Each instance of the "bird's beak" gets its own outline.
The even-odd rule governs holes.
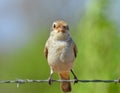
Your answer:
[[[66,33],[65,32],[66,30],[62,27],[60,27],[59,29],[58,27],[58,32]]]

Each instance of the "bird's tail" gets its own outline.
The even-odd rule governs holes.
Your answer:
[[[61,88],[63,92],[70,92],[71,90],[71,86],[70,82],[61,82]],[[63,80],[69,80],[70,79],[69,74],[69,72],[62,72],[60,73],[59,74],[59,75],[62,81]]]

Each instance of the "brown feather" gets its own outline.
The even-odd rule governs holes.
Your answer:
[[[63,92],[70,92],[71,90],[71,86],[70,82],[61,82],[61,88]],[[61,72],[63,73],[59,73],[59,75],[62,81],[63,80],[69,80],[70,79],[69,74],[69,72]]]
[[[46,57],[47,59],[48,54],[48,50],[46,46],[44,49],[44,54]]]
[[[77,51],[78,53],[77,48],[75,42],[73,48],[75,57],[77,57]]]

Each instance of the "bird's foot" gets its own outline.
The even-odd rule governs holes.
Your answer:
[[[77,77],[74,77],[74,84],[78,83],[78,81]]]
[[[52,80],[49,76],[48,80],[48,84],[51,85],[52,84]]]

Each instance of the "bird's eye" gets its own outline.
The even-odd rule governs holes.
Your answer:
[[[53,24],[53,28],[56,28],[56,24]]]
[[[66,29],[69,30],[69,26],[66,26]]]
[[[69,30],[69,27],[67,26],[63,26],[63,29],[68,30]]]
[[[66,26],[63,26],[63,29],[66,29]]]

